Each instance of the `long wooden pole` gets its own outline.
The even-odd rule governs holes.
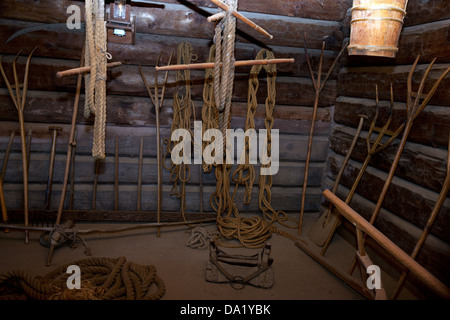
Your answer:
[[[72,116],[71,129],[68,144],[68,148],[66,157],[66,161],[64,178],[61,192],[61,196],[55,225],[59,225],[61,222],[62,215],[67,189],[68,182],[69,178],[71,159],[72,150],[75,145],[74,137],[75,137],[76,124],[78,112],[79,103],[81,92],[81,88],[83,76],[82,74],[78,74],[77,79],[77,84],[74,103],[74,107]],[[55,245],[51,244],[48,255],[47,260],[47,266],[50,266],[51,261]],[[84,56],[85,46],[83,46],[80,62],[80,66],[84,66]],[[58,241],[60,236],[61,235],[55,234],[55,238],[54,240]]]
[[[67,76],[76,75],[82,74],[90,72],[91,68],[90,66],[84,66],[82,67],[75,68],[73,69],[69,69],[64,71],[60,71],[56,73],[57,78],[62,78]],[[119,66],[123,65],[122,64],[122,62],[114,62],[110,63],[107,63],[107,68],[111,68]]]
[[[427,238],[432,226],[444,203],[446,199],[448,193],[450,189],[450,144],[449,145],[448,157],[447,164],[448,164],[447,175],[440,193],[427,222],[422,232],[420,237],[413,250],[411,254],[412,259],[416,259]],[[392,299],[396,299],[405,281],[409,271],[408,269],[405,269],[402,274],[396,286],[392,295]],[[450,143],[450,138],[448,142]]]
[[[157,65],[155,68],[158,71],[175,71],[182,70],[203,69],[214,68],[216,63],[205,62],[207,63],[185,64],[171,65],[158,67]],[[280,58],[278,59],[269,59],[247,60],[235,61],[235,67],[245,66],[262,65],[274,64],[287,63],[292,63],[296,60],[292,58]],[[222,62],[220,62],[218,67],[222,67]]]
[[[369,236],[385,249],[389,253],[394,257],[405,267],[409,270],[419,279],[437,294],[446,299],[450,299],[450,289],[443,283],[418,263],[371,224],[329,190],[325,190],[323,194],[339,211],[342,215],[368,236]]]

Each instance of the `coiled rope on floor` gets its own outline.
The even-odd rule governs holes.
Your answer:
[[[32,300],[159,300],[165,295],[166,288],[163,280],[156,275],[156,268],[152,265],[143,266],[127,261],[125,257],[115,258],[102,258],[94,257],[73,262],[57,268],[44,276],[33,276],[21,270],[9,272],[0,275],[0,300],[15,300],[19,299]],[[70,274],[66,273],[67,269],[70,265],[75,265],[81,268],[81,289],[67,289],[67,280]]]

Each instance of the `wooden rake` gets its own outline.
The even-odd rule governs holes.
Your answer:
[[[338,61],[348,44],[349,43],[345,43],[333,62],[325,77],[322,82],[322,73],[324,52],[325,46],[325,42],[322,43],[322,47],[321,52],[318,72],[317,79],[315,79],[314,75],[309,58],[306,42],[306,31],[304,35],[304,40],[305,56],[309,70],[315,92],[315,98],[311,123],[309,134],[308,146],[306,158],[304,177],[303,185],[302,189],[301,210],[299,219],[298,234],[300,235],[302,230],[303,218],[306,195],[306,191],[307,187],[309,166],[311,156],[314,130],[316,119],[318,104],[319,104],[320,94],[324,87]]]
[[[392,164],[378,201],[370,219],[369,223],[373,225],[380,211],[387,192],[392,181],[403,151],[405,147],[408,136],[416,119],[425,108],[430,100],[445,77],[450,71],[450,67],[446,69],[436,81],[428,93],[423,96],[423,92],[427,78],[437,58],[434,58],[425,71],[418,88],[417,92],[413,94],[412,87],[412,78],[420,57],[420,54],[416,59],[409,73],[407,80],[407,90],[406,113],[406,119],[403,125],[404,129],[403,136]],[[353,273],[355,267],[357,262],[355,258],[350,268],[349,273]],[[413,96],[415,96],[414,102],[413,100]]]
[[[24,122],[24,111],[28,87],[28,78],[30,62],[33,54],[37,48],[36,46],[30,53],[27,60],[24,74],[22,94],[20,89],[21,85],[19,79],[16,66],[17,60],[22,50],[17,54],[13,61],[13,74],[15,86],[14,85],[15,93],[3,68],[2,62],[0,56],[0,70],[12,100],[17,110],[18,114],[20,129],[22,156],[23,182],[24,206],[24,220],[25,226],[29,226],[28,197],[28,156],[26,142],[26,136]],[[25,229],[25,243],[29,244],[29,231]]]
[[[169,71],[166,71],[163,82],[162,87],[161,95],[159,97],[158,80],[158,70],[159,69],[155,68],[154,94],[152,92],[151,87],[148,83],[143,72],[141,65],[139,65],[139,70],[145,86],[148,93],[155,108],[157,132],[157,164],[158,168],[157,177],[157,223],[160,223],[161,216],[162,198],[162,160],[161,155],[162,151],[161,147],[160,128],[159,116],[161,108],[162,108],[167,84],[168,76]],[[168,65],[170,65],[174,52],[172,51],[168,61]],[[159,64],[162,53],[161,52],[157,60],[156,67],[158,66]],[[158,226],[157,231],[157,236],[160,237],[160,229]]]

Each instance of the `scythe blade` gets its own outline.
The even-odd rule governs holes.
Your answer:
[[[77,30],[77,29],[68,29],[66,23],[52,23],[50,24],[41,24],[25,28],[20,30],[16,32],[12,35],[6,40],[6,44],[16,38],[28,33],[38,31],[59,31],[64,28],[67,30],[76,30],[76,31],[81,30],[85,28],[85,23],[80,24],[81,28]]]

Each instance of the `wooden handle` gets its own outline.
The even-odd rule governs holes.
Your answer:
[[[187,64],[171,65],[170,66],[154,67],[158,71],[166,71],[196,69],[201,69],[214,68],[216,63],[212,62],[210,63]],[[292,58],[287,58],[285,59],[269,59],[253,60],[249,60],[235,61],[235,67],[243,66],[258,65],[276,64],[283,63],[293,63],[295,60]],[[222,67],[222,63],[219,63],[219,66]]]
[[[325,190],[323,193],[326,198],[338,209],[340,213],[360,230],[364,232],[379,244],[388,252],[394,256],[400,263],[411,271],[418,278],[430,287],[435,292],[446,299],[450,299],[450,289],[443,283],[424,268],[377,229],[361,216],[334,194],[329,190]]]

